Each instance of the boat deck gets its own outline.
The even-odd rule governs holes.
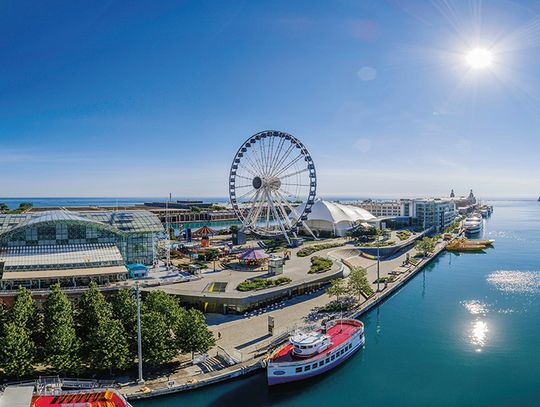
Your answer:
[[[82,405],[110,407],[127,407],[128,405],[116,392],[107,390],[108,391],[78,392],[67,392],[60,395],[35,395],[32,400],[32,406],[37,407],[47,407],[67,405]]]
[[[331,346],[322,353],[325,354],[330,352],[348,340],[354,333],[358,331],[359,326],[346,323],[341,324],[336,324],[328,329],[327,334],[330,335],[332,342]],[[281,363],[306,360],[306,361],[310,359],[309,357],[304,358],[296,357],[292,354],[293,345],[290,343],[284,346],[275,353],[272,358],[272,362]],[[316,354],[311,357],[316,357],[322,354]]]

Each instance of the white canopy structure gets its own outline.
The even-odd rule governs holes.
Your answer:
[[[361,224],[364,224],[376,220],[376,217],[366,210],[355,206],[343,204],[317,199],[311,208],[306,221],[303,222],[316,234],[321,231],[333,233],[336,236],[344,236],[347,231]],[[299,208],[299,213],[303,213],[303,204]]]

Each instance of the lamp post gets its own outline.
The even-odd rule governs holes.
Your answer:
[[[138,356],[138,378],[137,383],[140,385],[144,384],[142,365],[142,348],[141,325],[141,319],[140,296],[140,291],[139,284],[137,281],[136,286],[136,295],[137,317],[137,334]]]
[[[381,291],[380,290],[379,285],[380,287],[380,238],[378,235],[377,240],[377,292]]]
[[[380,248],[381,236],[377,236],[377,292],[381,291],[380,290]]]

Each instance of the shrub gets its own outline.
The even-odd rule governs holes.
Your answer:
[[[395,241],[379,241],[381,242],[376,242],[364,244],[357,244],[358,246],[363,247],[371,247],[369,248],[376,247],[384,247],[391,246],[395,245]]]
[[[408,230],[401,230],[396,233],[397,237],[402,241],[409,239],[411,236],[411,232]]]
[[[352,308],[353,303],[350,301],[341,301],[333,300],[324,306],[319,309],[319,312],[334,312],[347,311]]]
[[[324,258],[317,256],[313,256],[311,259],[311,264],[310,268],[309,273],[318,273],[327,271],[331,269],[333,263],[332,260]]]
[[[297,252],[297,256],[300,257],[306,257],[318,251],[342,246],[346,243],[342,242],[334,242],[336,243],[331,243],[315,244],[307,246],[305,246]]]
[[[237,290],[242,292],[249,291],[258,290],[271,287],[278,286],[290,283],[292,280],[288,277],[282,276],[275,279],[271,279],[255,278],[250,280],[246,280],[242,282],[237,286]]]

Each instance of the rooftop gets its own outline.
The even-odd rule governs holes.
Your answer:
[[[134,233],[163,232],[164,230],[159,218],[150,212],[141,210],[133,211],[88,211],[74,212],[66,210],[51,210],[42,212],[33,212],[18,214],[0,214],[0,235],[30,226],[41,224],[54,222],[77,223],[93,223],[99,226],[105,227],[120,233]]]

